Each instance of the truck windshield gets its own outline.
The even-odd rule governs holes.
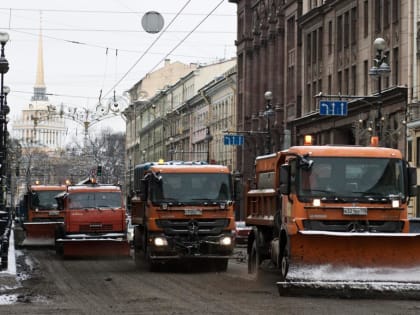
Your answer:
[[[152,182],[151,195],[152,202],[187,203],[218,202],[232,200],[230,174],[196,173],[161,173],[162,180],[158,181]]]
[[[338,200],[345,198],[356,199],[361,201],[378,200],[389,200],[389,198],[397,196],[404,200],[406,196],[404,181],[404,162],[398,159],[374,158],[357,158],[351,157],[347,158],[315,157],[311,157],[313,164],[309,167],[301,167],[297,169],[296,174],[297,191],[299,198],[334,198]]]
[[[119,192],[86,192],[82,193],[71,193],[69,196],[69,208],[72,209],[99,208],[121,208],[122,204],[121,193]]]
[[[33,193],[31,198],[31,202],[32,208],[35,208],[39,210],[52,210],[57,208],[57,203],[55,197],[57,195],[63,191],[59,191],[55,190],[53,191],[38,191]]]

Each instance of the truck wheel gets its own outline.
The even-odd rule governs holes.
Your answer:
[[[221,272],[225,272],[227,271],[228,263],[228,259],[217,259],[216,261],[215,259],[214,265],[217,271]]]
[[[279,270],[280,268],[281,277],[281,281],[285,281],[288,273],[289,267],[289,259],[288,250],[284,248],[283,253],[281,256]]]
[[[142,267],[144,264],[144,259],[145,255],[143,251],[143,247],[144,247],[143,243],[144,241],[143,230],[136,226],[134,232],[133,246],[134,248],[134,262],[137,267]]]
[[[55,232],[55,240],[54,244],[56,253],[57,255],[62,257],[64,255],[64,251],[63,244],[59,242],[57,242],[57,239],[65,237],[64,236],[64,234],[63,227],[60,225],[56,227]]]
[[[251,251],[248,256],[248,274],[249,274],[255,279],[257,279],[259,274],[259,268],[260,260],[257,242],[256,238],[253,242],[252,246]]]
[[[151,255],[150,251],[150,247],[148,245],[146,248],[146,259],[149,269],[150,272],[153,272],[158,271],[158,264],[155,260],[150,257]]]
[[[134,262],[137,267],[141,267],[142,266],[142,262],[141,260],[143,259],[143,255],[141,254],[139,249],[135,247],[134,250],[134,255],[133,253],[134,258]]]

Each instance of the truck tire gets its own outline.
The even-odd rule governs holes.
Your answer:
[[[154,272],[158,271],[159,267],[157,262],[149,256],[151,256],[150,249],[150,248],[148,245],[146,248],[146,255],[145,259],[148,265],[148,268],[150,272]]]
[[[57,239],[64,238],[65,233],[64,232],[64,227],[61,225],[57,225],[55,229],[55,240],[54,245],[56,254],[61,257],[64,255],[64,250],[63,245],[61,242],[57,242]]]
[[[214,263],[215,269],[220,272],[225,272],[227,271],[228,263],[228,259],[216,259]]]
[[[289,256],[287,248],[284,248],[282,252],[279,263],[280,275],[281,278],[280,281],[285,281],[288,273],[289,267]]]
[[[289,247],[288,243],[289,244],[286,231],[284,230],[283,229],[279,236],[279,256],[277,262],[277,266],[280,272],[280,277],[281,277],[280,281],[286,281],[286,279],[289,269],[290,261],[289,252],[290,254]]]
[[[135,227],[133,244],[134,250],[134,255],[133,253],[134,258],[134,262],[137,267],[141,267],[144,265],[144,261],[145,255],[143,251],[143,246],[144,248],[143,241],[144,237],[143,236],[143,232],[139,227]]]
[[[257,243],[257,239],[255,238],[253,242],[251,250],[248,256],[248,273],[252,278],[257,279],[259,275],[260,256]]]

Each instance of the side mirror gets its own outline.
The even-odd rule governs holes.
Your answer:
[[[418,193],[417,186],[417,169],[413,167],[409,167],[407,171],[407,176],[408,192],[409,196],[414,197],[412,196],[417,196],[417,191]]]
[[[148,181],[147,179],[141,179],[140,182],[140,189],[139,196],[142,201],[148,200],[147,199]]]
[[[286,164],[284,164],[280,166],[280,171],[279,186],[280,192],[282,195],[286,195],[290,194],[290,165]]]
[[[56,199],[57,201],[57,210],[64,210],[64,200],[62,199]]]
[[[241,194],[242,186],[241,179],[239,178],[234,178],[233,183],[233,199],[237,201],[240,198]]]

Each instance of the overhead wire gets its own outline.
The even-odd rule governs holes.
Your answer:
[[[212,15],[212,13],[224,2],[223,0],[219,2],[219,3],[214,9],[207,14],[203,20],[199,23],[176,45],[149,71],[149,73],[156,69],[162,61],[163,61],[173,52],[193,33],[195,32],[197,28],[201,26],[208,17]]]
[[[167,29],[171,26],[178,17],[188,5],[191,1],[192,0],[188,0],[176,14],[168,24],[159,34],[155,40],[151,43],[141,55],[128,70],[121,78],[121,79],[116,82],[108,91],[108,92],[104,94],[104,98],[105,97],[115,89],[128,75],[136,66],[143,58],[148,52],[165,33]]]
[[[182,12],[183,15],[203,15],[202,13],[195,14],[184,13],[184,10],[191,1],[189,0],[184,5],[175,15],[165,28],[141,55],[136,61],[118,81],[114,85],[107,93],[103,94],[103,98],[106,96],[119,85],[143,58],[147,54],[151,54],[150,50],[165,33],[169,33],[180,32],[178,31],[169,31],[168,29],[179,16]],[[211,15],[213,15],[214,11],[224,2],[220,1],[213,10],[206,14],[204,18],[179,42],[161,60],[154,66],[150,72],[154,70],[158,65],[178,48],[192,33],[197,32],[197,28]],[[43,37],[49,38],[55,40],[67,42],[71,44],[91,46],[103,49],[105,47],[107,55],[109,49],[115,50],[117,55],[117,50],[128,52],[138,53],[140,51],[119,49],[96,45],[74,40],[70,40],[46,35],[44,33]],[[45,11],[52,11],[73,12],[96,13],[134,13],[132,12],[93,10],[42,10]],[[33,36],[38,36],[38,35],[27,32],[11,27],[12,9],[8,7],[9,13],[9,29],[14,32],[26,34]],[[76,97],[87,98],[84,96],[74,96],[50,93],[49,95],[59,96]],[[39,9],[14,9],[12,10],[33,11],[39,11]],[[187,56],[181,55],[185,57],[198,57],[196,56]],[[218,14],[222,16],[231,16],[229,15]],[[5,10],[4,8],[0,8],[0,10]],[[18,91],[21,93],[26,93],[22,91]]]
[[[81,45],[102,49],[106,49],[108,48],[112,50],[117,50],[117,49],[121,52],[135,53],[136,54],[140,53],[142,52],[138,50],[124,49],[94,44],[79,41],[60,38],[43,34],[43,38],[46,38],[54,40],[66,42],[70,44]],[[19,31],[11,27],[10,31],[11,31],[36,37],[40,36],[37,34],[23,31]],[[199,57],[201,56],[183,55],[178,55],[176,56],[195,58],[195,57]],[[157,52],[150,52],[150,51],[147,53],[152,54],[156,54],[160,55],[163,53]]]
[[[107,14],[137,14],[141,15],[147,12],[142,11],[127,11],[105,10],[86,10],[66,9],[42,9],[42,11],[47,12],[53,12],[76,13],[91,13],[96,14],[100,13]],[[25,11],[35,11],[37,12],[41,9],[13,8],[0,8],[0,11],[4,10]],[[184,15],[190,15],[195,16],[204,15],[201,13],[190,13],[186,12],[188,13],[184,13]],[[167,15],[171,15],[176,13],[162,11],[161,13]],[[229,14],[217,14],[217,16],[233,16],[235,15]]]
[[[156,69],[159,65],[163,61],[185,41],[197,28],[201,26],[204,22],[224,1],[225,0],[221,0],[198,24],[177,44],[148,72],[149,73]],[[154,44],[163,34],[162,32],[158,37],[146,51],[145,53],[140,56],[140,57],[128,70],[110,89],[105,95],[105,96],[112,92],[128,75],[134,68],[147,52]],[[174,21],[179,14],[177,14],[171,22]],[[185,5],[181,10],[180,13],[184,9]],[[168,25],[163,32],[170,26]],[[188,3],[190,2],[189,0]]]

